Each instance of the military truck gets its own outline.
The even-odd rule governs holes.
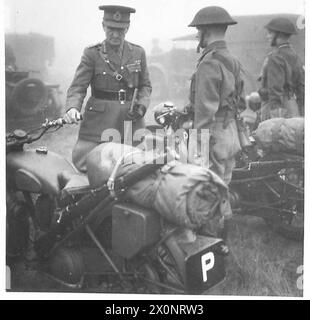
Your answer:
[[[49,70],[52,66],[55,55],[54,42],[54,38],[36,33],[23,34],[9,33],[5,35],[5,69],[6,91],[6,116],[7,130],[10,130],[17,126],[27,129],[42,121],[45,118],[53,118],[61,115],[63,107],[60,96],[61,92],[58,84],[48,83],[49,74]]]
[[[189,85],[191,76],[195,68],[196,62],[199,56],[197,49],[198,42],[196,38],[196,34],[191,34],[173,39],[174,43],[174,47],[169,52],[152,55],[148,57],[149,70],[153,88],[152,95],[154,99],[186,99],[189,91]],[[257,79],[261,71],[261,67],[266,54],[271,51],[269,44],[266,39],[266,31],[264,27],[269,21],[279,15],[249,15],[245,16],[235,16],[234,19],[239,23],[227,29],[226,40],[230,51],[239,59],[243,66],[246,80],[245,87],[246,94],[257,90],[258,84]],[[291,43],[304,62],[305,60],[305,40],[304,17],[290,14],[280,14],[290,19],[296,24],[300,34],[291,37]]]

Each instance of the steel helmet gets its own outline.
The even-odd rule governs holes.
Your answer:
[[[189,25],[189,27],[194,27],[206,25],[233,25],[238,23],[234,20],[232,18],[226,10],[220,7],[216,6],[210,6],[202,9],[197,12],[193,20]]]
[[[288,19],[283,17],[279,17],[271,20],[265,27],[267,29],[272,31],[279,32],[287,34],[296,34],[298,33],[296,28],[293,22],[292,22]]]

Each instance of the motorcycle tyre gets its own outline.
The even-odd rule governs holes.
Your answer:
[[[70,285],[75,285],[80,282],[84,275],[84,267],[83,258],[81,253],[78,249],[72,248],[60,248],[52,255],[46,263],[46,272],[55,278],[60,280],[61,282],[66,283]]]

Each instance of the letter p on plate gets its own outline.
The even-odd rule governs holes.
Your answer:
[[[213,252],[209,252],[201,256],[201,264],[202,268],[203,282],[207,282],[207,272],[213,268],[214,266],[214,262],[215,260]]]

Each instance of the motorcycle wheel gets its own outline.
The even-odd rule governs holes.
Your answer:
[[[44,268],[47,274],[54,278],[58,282],[63,284],[64,286],[74,288],[74,287],[79,288],[83,280],[84,272],[84,265],[83,258],[81,253],[78,249],[72,248],[60,248],[53,254],[45,264]]]
[[[18,257],[24,254],[27,248],[30,233],[29,228],[30,228],[29,223],[29,217],[25,212],[29,209],[24,207],[20,208],[16,214],[12,217],[8,217],[6,223],[6,245],[7,257],[10,258]]]
[[[162,277],[164,284],[172,288],[169,292],[174,291],[174,293],[185,293],[185,272],[184,255],[180,248],[177,244],[175,240],[169,237],[164,244],[158,247],[157,253],[162,269],[163,273]]]
[[[162,293],[162,289],[160,286],[156,285],[156,283],[160,283],[160,277],[156,269],[150,263],[146,262],[138,268],[138,272],[140,276],[144,281],[143,280],[143,285],[146,289],[147,293],[158,294]]]
[[[271,217],[269,218],[265,218],[265,220],[277,233],[286,238],[297,241],[303,241],[304,233],[304,193],[303,188],[304,184],[303,175],[303,168],[286,168],[278,171],[278,176],[274,181],[270,181],[269,185],[269,189],[267,189],[264,196],[268,203],[276,202],[279,198],[282,201],[280,206],[276,206]]]
[[[30,238],[30,226],[31,208],[24,200],[18,199],[18,196],[14,193],[7,192],[7,203],[6,230],[6,252],[7,258],[12,258],[19,257],[26,253],[27,248],[29,244]]]

